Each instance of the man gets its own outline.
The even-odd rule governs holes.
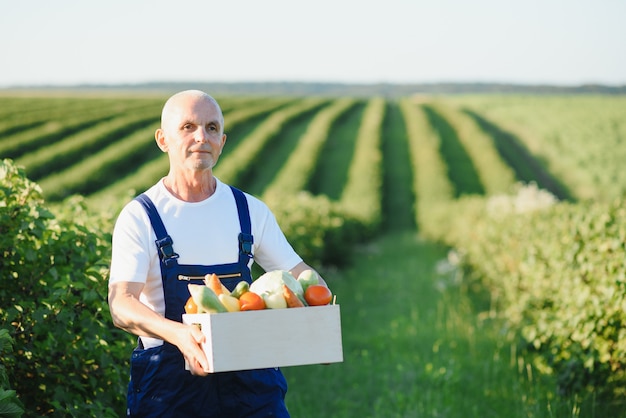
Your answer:
[[[251,281],[250,268],[253,259],[266,270],[288,270],[296,277],[309,267],[294,251],[279,228],[273,215],[263,202],[219,181],[212,172],[226,142],[223,115],[217,101],[199,90],[182,91],[168,99],[163,108],[160,128],[155,131],[156,145],[169,156],[170,168],[167,175],[138,198],[129,203],[120,214],[114,229],[109,291],[110,310],[115,325],[138,336],[138,348],[132,353],[127,416],[147,416],[170,417],[289,416],[284,404],[287,387],[284,377],[278,369],[269,369],[208,374],[208,362],[200,346],[205,337],[196,326],[182,324],[181,317],[189,294],[187,284],[201,282],[206,273],[216,273],[230,290],[241,280]],[[185,370],[185,359],[190,371]]]

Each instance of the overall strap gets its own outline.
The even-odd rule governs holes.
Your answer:
[[[140,202],[146,211],[149,217],[157,238],[155,242],[157,247],[160,260],[167,268],[177,264],[176,260],[179,256],[173,249],[173,240],[168,234],[157,210],[150,198],[143,193],[138,196],[135,199]]]
[[[230,186],[236,202],[241,231],[238,238],[239,242],[239,264],[247,267],[249,259],[253,257],[252,251],[253,239],[251,232],[251,224],[248,204],[244,193],[240,190],[232,186]]]

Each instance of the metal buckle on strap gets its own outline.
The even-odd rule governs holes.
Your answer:
[[[169,235],[162,239],[156,240],[156,244],[159,249],[161,258],[163,262],[167,265],[169,261],[179,258],[178,254],[174,252],[172,245],[173,245],[173,241]]]
[[[250,255],[252,254],[253,236],[251,234],[247,234],[243,232],[239,234],[239,248],[241,252],[245,254]]]

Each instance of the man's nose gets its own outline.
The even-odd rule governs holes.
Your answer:
[[[195,138],[197,143],[198,142],[202,143],[205,142],[209,142],[210,135],[209,134],[205,127],[199,127],[196,132]]]

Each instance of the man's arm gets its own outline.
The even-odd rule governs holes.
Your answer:
[[[189,364],[192,374],[199,375],[208,375],[209,365],[205,355],[200,345],[205,340],[205,336],[197,327],[166,319],[145,305],[138,299],[144,285],[142,283],[128,282],[117,282],[109,285],[109,305],[114,325],[136,335],[158,338],[177,346]]]

